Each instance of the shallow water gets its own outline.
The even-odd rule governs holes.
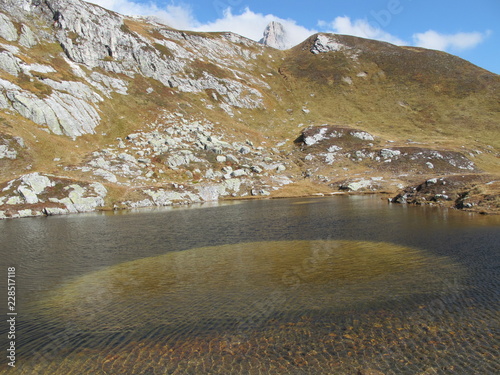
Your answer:
[[[206,208],[161,209],[117,214],[96,214],[28,219],[0,222],[0,236],[2,264],[2,287],[5,283],[7,266],[16,266],[18,323],[16,368],[8,373],[33,374],[351,374],[362,368],[376,369],[386,374],[455,373],[499,373],[499,282],[500,218],[444,210],[388,205],[375,197],[337,197],[238,202]],[[1,326],[1,341],[7,349],[5,326]]]

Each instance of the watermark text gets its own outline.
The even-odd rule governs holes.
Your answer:
[[[16,361],[16,319],[17,315],[16,308],[16,271],[15,267],[8,267],[7,272],[7,317],[8,329],[7,334],[8,344],[7,353],[8,365],[11,367],[15,367]]]

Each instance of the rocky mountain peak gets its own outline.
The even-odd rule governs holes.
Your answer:
[[[271,21],[267,26],[263,34],[263,38],[258,42],[260,43],[274,48],[283,50],[289,48],[289,43],[286,31],[283,25],[276,21]]]

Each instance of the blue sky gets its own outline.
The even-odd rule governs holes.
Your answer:
[[[297,2],[278,0],[144,0],[86,0],[123,14],[132,15],[155,15],[171,26],[180,29],[204,31],[232,31],[255,40],[259,40],[265,27],[271,20],[277,20],[284,24],[288,32],[291,44],[299,43],[315,32],[333,32],[353,35],[386,41],[400,45],[410,45],[442,50],[459,56],[477,65],[500,75],[500,0],[321,0]]]

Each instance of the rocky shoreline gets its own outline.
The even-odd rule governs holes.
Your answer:
[[[239,195],[228,193],[228,180],[218,184],[207,184],[195,187],[172,184],[159,188],[143,189],[141,193],[149,195],[149,198],[133,201],[123,201],[108,203],[107,197],[108,189],[100,182],[86,183],[75,183],[71,180],[53,176],[40,174],[35,172],[10,182],[3,191],[9,190],[12,194],[7,197],[0,197],[0,219],[8,219],[59,215],[105,211],[129,210],[133,209],[201,204],[234,200],[296,198],[301,197],[330,197],[340,195],[376,195],[394,204],[422,205],[447,208],[468,212],[476,212],[482,214],[500,214],[498,202],[498,193],[492,194],[491,191],[500,189],[500,181],[478,184],[474,177],[483,181],[488,179],[483,176],[452,176],[430,179],[416,186],[409,186],[397,194],[381,191],[328,191],[319,188],[317,192],[300,193],[293,193],[293,188],[284,194],[278,190],[271,193],[263,190],[257,191],[251,190],[251,194]]]
[[[500,178],[494,175],[481,173],[472,161],[463,154],[455,151],[440,151],[412,144],[400,145],[355,128],[329,125],[304,127],[297,139],[278,142],[272,139],[242,140],[222,131],[214,123],[186,118],[180,113],[163,115],[146,130],[135,132],[87,155],[80,164],[63,164],[59,157],[54,160],[58,169],[67,172],[66,176],[43,172],[31,172],[0,184],[0,219],[28,217],[167,206],[213,202],[223,199],[270,198],[310,196],[325,196],[339,194],[384,194],[390,196],[389,201],[395,203],[440,206],[475,212],[498,214],[500,210]],[[5,142],[2,159],[9,164],[24,155],[25,141],[19,137]]]
[[[498,77],[455,57],[430,51],[409,49],[360,38],[321,33],[284,52],[231,33],[200,33],[174,30],[149,19],[124,16],[78,0],[17,1],[7,0],[0,17],[0,219],[212,202],[227,198],[316,196],[343,193],[356,194],[388,193],[395,203],[436,205],[486,213],[499,213],[498,145],[495,139]]]

